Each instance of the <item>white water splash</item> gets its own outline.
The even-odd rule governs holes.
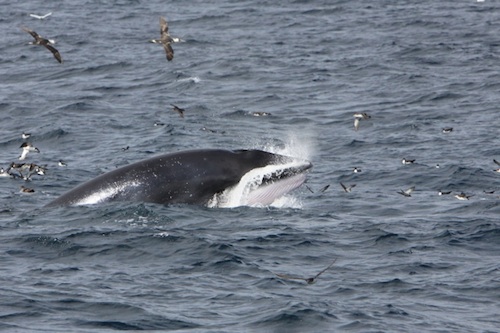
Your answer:
[[[253,147],[256,149],[261,149],[272,153],[284,155],[307,160],[311,160],[315,153],[314,148],[316,146],[314,142],[313,135],[307,135],[307,128],[305,131],[301,129],[301,135],[299,136],[295,133],[288,133],[284,147],[271,144],[267,144],[262,147]]]

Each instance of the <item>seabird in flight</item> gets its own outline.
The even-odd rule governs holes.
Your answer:
[[[44,38],[37,34],[36,32],[25,27],[23,27],[22,30],[32,35],[35,40],[36,41],[30,42],[30,44],[35,45],[41,45],[46,47],[54,56],[56,60],[60,63],[64,62],[63,61],[60,54],[58,50],[53,47],[54,41]]]
[[[154,39],[150,40],[150,42],[158,44],[162,44],[163,47],[166,53],[166,57],[168,61],[169,61],[173,60],[174,54],[174,52],[170,44],[183,41],[179,38],[175,37],[171,37],[168,31],[168,24],[164,17],[160,17],[160,39]]]

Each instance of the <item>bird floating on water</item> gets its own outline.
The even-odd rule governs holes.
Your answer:
[[[470,200],[468,199],[474,195],[466,195],[466,194],[462,192],[462,193],[455,195],[455,199],[456,198],[459,200]]]
[[[47,39],[42,37],[34,31],[23,26],[22,30],[30,34],[36,40],[32,42],[29,43],[32,45],[40,45],[46,47],[53,55],[58,62],[61,63],[63,62],[62,58],[58,50],[52,46],[55,42],[52,40]]]
[[[415,159],[411,160],[404,158],[402,160],[402,164],[406,165],[411,164],[413,164],[415,161]]]
[[[20,186],[21,190],[19,190],[23,193],[33,193],[35,192],[34,189],[25,187],[24,186]]]

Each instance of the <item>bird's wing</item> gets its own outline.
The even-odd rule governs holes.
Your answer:
[[[52,46],[48,44],[44,44],[45,47],[52,52],[54,56],[59,63],[62,63],[62,58],[58,50],[56,49]]]
[[[33,38],[38,39],[41,37],[34,31],[25,27],[22,27],[22,30],[30,34]]]
[[[324,186],[319,192],[324,192],[330,187],[329,183],[328,185]]]
[[[306,281],[308,279],[304,278],[295,276],[291,276],[283,274],[276,274],[275,272],[275,275],[281,278],[285,279],[298,280],[302,280]]]
[[[500,166],[500,162],[494,159],[493,158],[494,163],[495,163]]]
[[[163,38],[163,35],[168,35],[168,24],[164,17],[160,17],[160,34]]]
[[[320,275],[333,266],[337,259],[336,257],[332,262],[331,264],[314,276],[313,280],[314,280],[320,276]]]
[[[344,190],[344,191],[348,191],[347,190],[346,186],[342,183],[340,183],[340,184]]]
[[[359,127],[359,125],[360,121],[359,118],[355,118],[354,123],[354,127],[356,131]]]
[[[174,52],[170,44],[171,43],[163,43],[163,47],[164,47],[166,53],[166,57],[168,61],[170,61],[172,60],[174,56]]]

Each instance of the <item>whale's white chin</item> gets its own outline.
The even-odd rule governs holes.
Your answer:
[[[255,207],[268,206],[288,193],[302,185],[306,179],[306,175],[301,172],[288,176],[279,177],[281,174],[293,169],[306,170],[309,166],[299,162],[282,165],[269,165],[265,167],[253,169],[244,175],[238,184],[224,191],[223,193],[215,195],[208,204],[209,207],[218,207],[229,208],[243,206],[250,206]]]

